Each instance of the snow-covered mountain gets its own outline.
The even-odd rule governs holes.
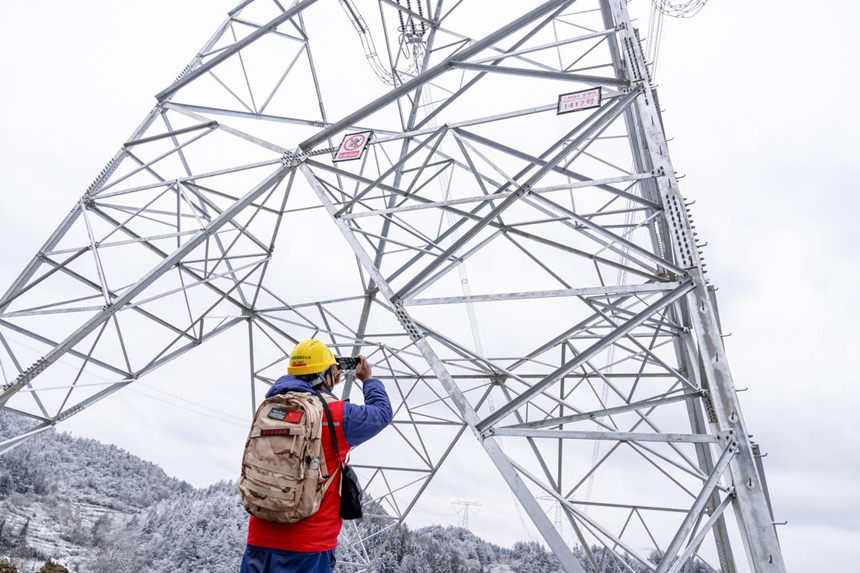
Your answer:
[[[18,565],[21,571],[28,571],[37,563],[41,565],[49,558],[59,559],[83,571],[98,570],[91,567],[92,560],[103,552],[99,547],[119,524],[130,523],[144,515],[156,502],[194,492],[189,484],[170,477],[158,466],[130,454],[119,448],[88,439],[74,438],[64,433],[49,429],[0,457],[0,556],[5,555]],[[0,412],[0,439],[26,429],[26,421]]]
[[[36,573],[49,558],[76,573],[233,573],[238,571],[245,543],[247,520],[234,482],[221,482],[200,490],[166,475],[162,469],[113,446],[48,430],[0,457],[0,572],[6,573],[2,565],[9,562],[21,573]],[[376,565],[378,573],[553,573],[560,570],[556,559],[537,542],[523,542],[510,549],[490,544],[462,528],[434,526],[412,531],[405,527],[398,531]],[[641,566],[617,564],[611,559],[602,560],[602,552],[594,547],[593,554],[600,559],[602,573],[639,571]],[[0,440],[22,426],[20,421],[0,412]],[[383,527],[369,518],[355,522],[361,528]],[[588,573],[595,571],[582,550],[576,548]],[[352,524],[341,535],[350,535]]]

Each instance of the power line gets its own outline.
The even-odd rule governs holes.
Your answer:
[[[239,420],[239,418],[212,410],[213,411],[220,415],[215,415],[195,410],[167,400],[150,395],[134,388],[129,388],[130,391],[148,398],[155,401],[169,405],[174,407],[200,416],[205,417],[244,428],[248,427],[248,423],[239,423],[233,420]],[[196,403],[185,400],[182,400],[192,404],[197,405]]]
[[[197,415],[245,428],[248,428],[248,421],[244,419],[226,412],[214,409],[209,406],[198,403],[163,390],[158,389],[137,380],[134,386],[142,386],[153,392],[166,395],[171,398],[188,404],[204,411],[195,410],[167,400],[153,396],[130,386],[128,390],[151,399]],[[117,381],[90,371],[86,373],[91,377],[103,381],[98,383],[84,384],[78,384],[53,388],[42,388],[31,390],[35,393],[55,389],[78,389],[93,386],[105,385],[119,383]],[[17,337],[7,337],[9,341],[16,345],[38,353],[40,351]],[[76,372],[76,365],[71,364],[68,358],[64,357],[56,364]]]
[[[671,17],[678,18],[689,18],[694,16],[704,7],[708,0],[690,0],[684,1],[658,0],[651,0],[658,11]]]

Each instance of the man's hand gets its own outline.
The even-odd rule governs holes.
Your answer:
[[[370,364],[367,361],[365,355],[357,355],[360,360],[359,364],[355,370],[355,376],[362,382],[364,382],[372,377],[372,372]]]

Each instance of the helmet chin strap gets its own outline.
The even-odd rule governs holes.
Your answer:
[[[318,375],[324,390],[328,392],[332,391],[333,386],[330,386],[328,382],[325,377],[325,374],[331,371],[331,366]]]

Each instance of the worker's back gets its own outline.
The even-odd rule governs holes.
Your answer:
[[[319,509],[315,514],[294,523],[277,523],[250,516],[248,544],[242,563],[241,573],[287,573],[300,571],[304,573],[329,573],[334,569],[337,540],[342,526],[341,509],[341,465],[350,449],[368,440],[383,430],[391,421],[393,416],[390,402],[382,382],[371,376],[370,367],[362,356],[362,366],[356,369],[356,375],[363,377],[364,405],[355,405],[348,401],[327,401],[337,440],[337,449],[332,439],[327,417],[323,421],[321,441],[328,472],[338,471],[324,496]],[[288,392],[314,392],[309,382],[291,374],[279,379],[267,393],[267,397]],[[324,386],[317,386],[321,393],[330,397],[335,395],[323,390]],[[339,380],[340,372],[336,372],[334,383]]]
[[[350,447],[343,433],[343,416],[345,401],[329,401],[328,405],[338,442],[339,460],[327,426],[328,422],[324,413],[321,441],[326,463],[325,466],[333,477],[332,483],[328,487],[318,511],[312,515],[294,523],[277,523],[250,516],[248,541],[248,545],[298,552],[327,551],[336,547],[338,535],[343,521],[340,516],[340,489],[341,473],[338,469],[344,460]]]

